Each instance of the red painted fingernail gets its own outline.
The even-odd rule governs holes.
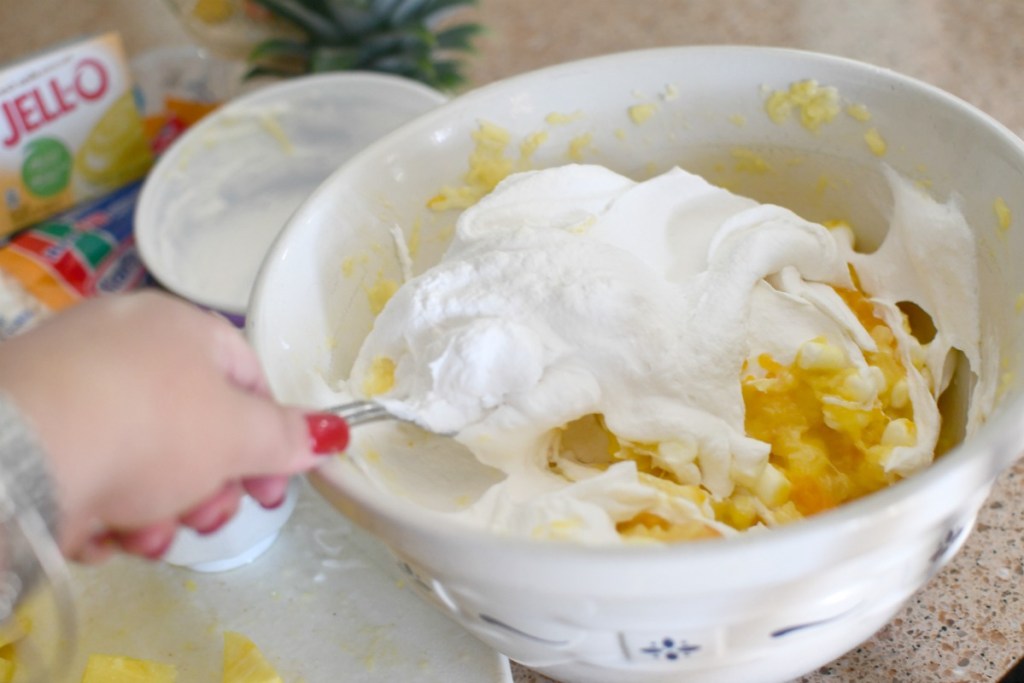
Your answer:
[[[217,531],[224,526],[227,522],[231,520],[235,513],[234,509],[229,510],[222,510],[213,520],[199,528],[195,528],[196,532],[201,535],[208,535]]]
[[[344,451],[349,442],[349,428],[347,422],[339,416],[327,413],[312,413],[306,415],[311,450],[317,454],[329,454]]]
[[[175,539],[175,535],[171,534],[159,542],[159,543],[148,548],[143,553],[144,557],[151,560],[159,560],[169,550]]]
[[[117,545],[117,537],[114,531],[108,530],[104,530],[93,534],[88,541],[91,545],[102,547],[111,547]]]
[[[274,501],[267,503],[260,503],[262,508],[269,510],[273,510],[278,508],[283,505],[287,498],[287,490],[282,493],[280,497]]]

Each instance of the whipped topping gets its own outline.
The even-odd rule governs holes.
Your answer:
[[[504,472],[505,478],[455,516],[500,533],[566,538],[591,543],[621,542],[616,525],[646,510],[675,525],[695,518],[726,535],[733,530],[716,520],[711,504],[765,480],[771,445],[746,435],[742,378],[765,353],[781,364],[823,362],[817,355],[841,352],[870,401],[878,394],[880,373],[865,358],[877,349],[876,341],[837,291],[860,288],[895,335],[913,411],[914,437],[900,441],[884,456],[884,470],[905,477],[932,462],[941,422],[936,400],[953,375],[952,348],[963,352],[978,383],[981,362],[975,243],[955,201],[940,204],[890,170],[886,172],[894,199],[890,229],[882,246],[871,255],[854,251],[851,231],[806,221],[788,209],[740,197],[677,168],[641,184],[599,166],[574,165],[513,175],[460,216],[452,243],[441,261],[397,290],[378,317],[353,366],[348,389],[356,395],[383,358],[394,373],[390,388],[376,399],[434,432],[453,432],[480,462]],[[598,465],[572,459],[551,460],[567,425],[588,415],[600,415],[606,430],[619,440],[651,446],[658,466],[679,482],[701,487],[708,497],[684,497],[653,483],[631,459]],[[924,345],[908,331],[897,303],[913,301],[936,322],[937,334]],[[968,431],[983,420],[992,392],[976,386]]]

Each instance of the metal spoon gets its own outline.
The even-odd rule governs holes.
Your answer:
[[[327,408],[324,412],[328,412],[343,418],[350,427],[386,420],[394,420],[413,425],[422,430],[442,436],[448,437],[455,436],[456,432],[436,432],[411,419],[398,416],[391,412],[383,405],[374,401],[366,400],[359,400]]]

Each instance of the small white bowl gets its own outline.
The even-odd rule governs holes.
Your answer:
[[[381,74],[346,72],[302,77],[261,88],[226,104],[188,130],[162,157],[145,182],[135,214],[135,232],[141,258],[154,277],[170,291],[224,314],[238,324],[244,318],[253,282],[264,255],[293,211],[321,181],[351,156],[389,131],[447,100],[442,94],[412,80]]]
[[[201,534],[187,528],[180,528],[174,541],[161,560],[171,564],[206,573],[227,571],[253,562],[271,547],[295,508],[298,491],[293,483],[289,488],[283,503],[274,509],[265,509],[248,496],[244,496],[236,515],[222,527],[213,533]]]
[[[443,185],[460,185],[478,124],[487,120],[508,130],[515,145],[542,129],[549,136],[531,158],[534,168],[567,163],[569,150],[636,178],[679,164],[762,200],[783,204],[815,220],[843,216],[864,231],[863,241],[877,243],[888,206],[879,160],[865,136],[873,128],[889,144],[883,160],[900,173],[923,180],[938,199],[956,191],[979,244],[983,326],[1012,372],[1024,362],[1024,325],[1014,306],[1024,281],[1016,256],[1024,251],[1024,229],[1000,230],[993,206],[1002,197],[1015,216],[1024,216],[1024,143],[987,115],[931,86],[873,66],[813,53],[749,47],[687,47],[625,53],[554,67],[481,88],[425,115],[366,149],[331,176],[295,215],[266,260],[254,292],[248,329],[279,399],[313,405],[324,399],[327,382],[344,377],[374,318],[364,290],[377,272],[400,279],[399,261],[388,249],[390,225],[421,235],[414,271],[436,262],[455,216],[430,213],[425,204]],[[467,496],[476,496],[488,482],[488,473],[468,462],[456,473],[429,449],[376,449],[369,476],[348,458],[332,460],[316,473],[312,482],[336,507],[373,532],[393,550],[421,593],[483,640],[516,660],[565,682],[760,682],[790,680],[843,654],[878,630],[961,546],[996,475],[1017,457],[1024,443],[1024,403],[1019,380],[1006,385],[995,414],[978,432],[917,476],[835,510],[776,530],[729,539],[659,547],[598,548],[503,538],[456,526],[430,495],[408,498],[409,480],[462,482]],[[814,133],[793,120],[776,124],[765,111],[767,96],[806,78],[837,89],[844,102],[866,106],[872,118],[844,114]],[[746,155],[739,148],[777,160],[775,173],[733,173]],[[364,252],[371,255],[362,277],[346,276],[344,264]],[[358,429],[350,452],[357,452],[386,425]],[[822,177],[836,190],[817,192]]]

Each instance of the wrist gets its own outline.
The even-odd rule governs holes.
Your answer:
[[[0,614],[9,614],[17,600],[37,582],[42,573],[38,549],[42,543],[51,549],[58,536],[58,507],[53,482],[42,446],[31,427],[9,398],[0,395],[0,526],[2,534],[0,551],[6,576],[0,584]]]

